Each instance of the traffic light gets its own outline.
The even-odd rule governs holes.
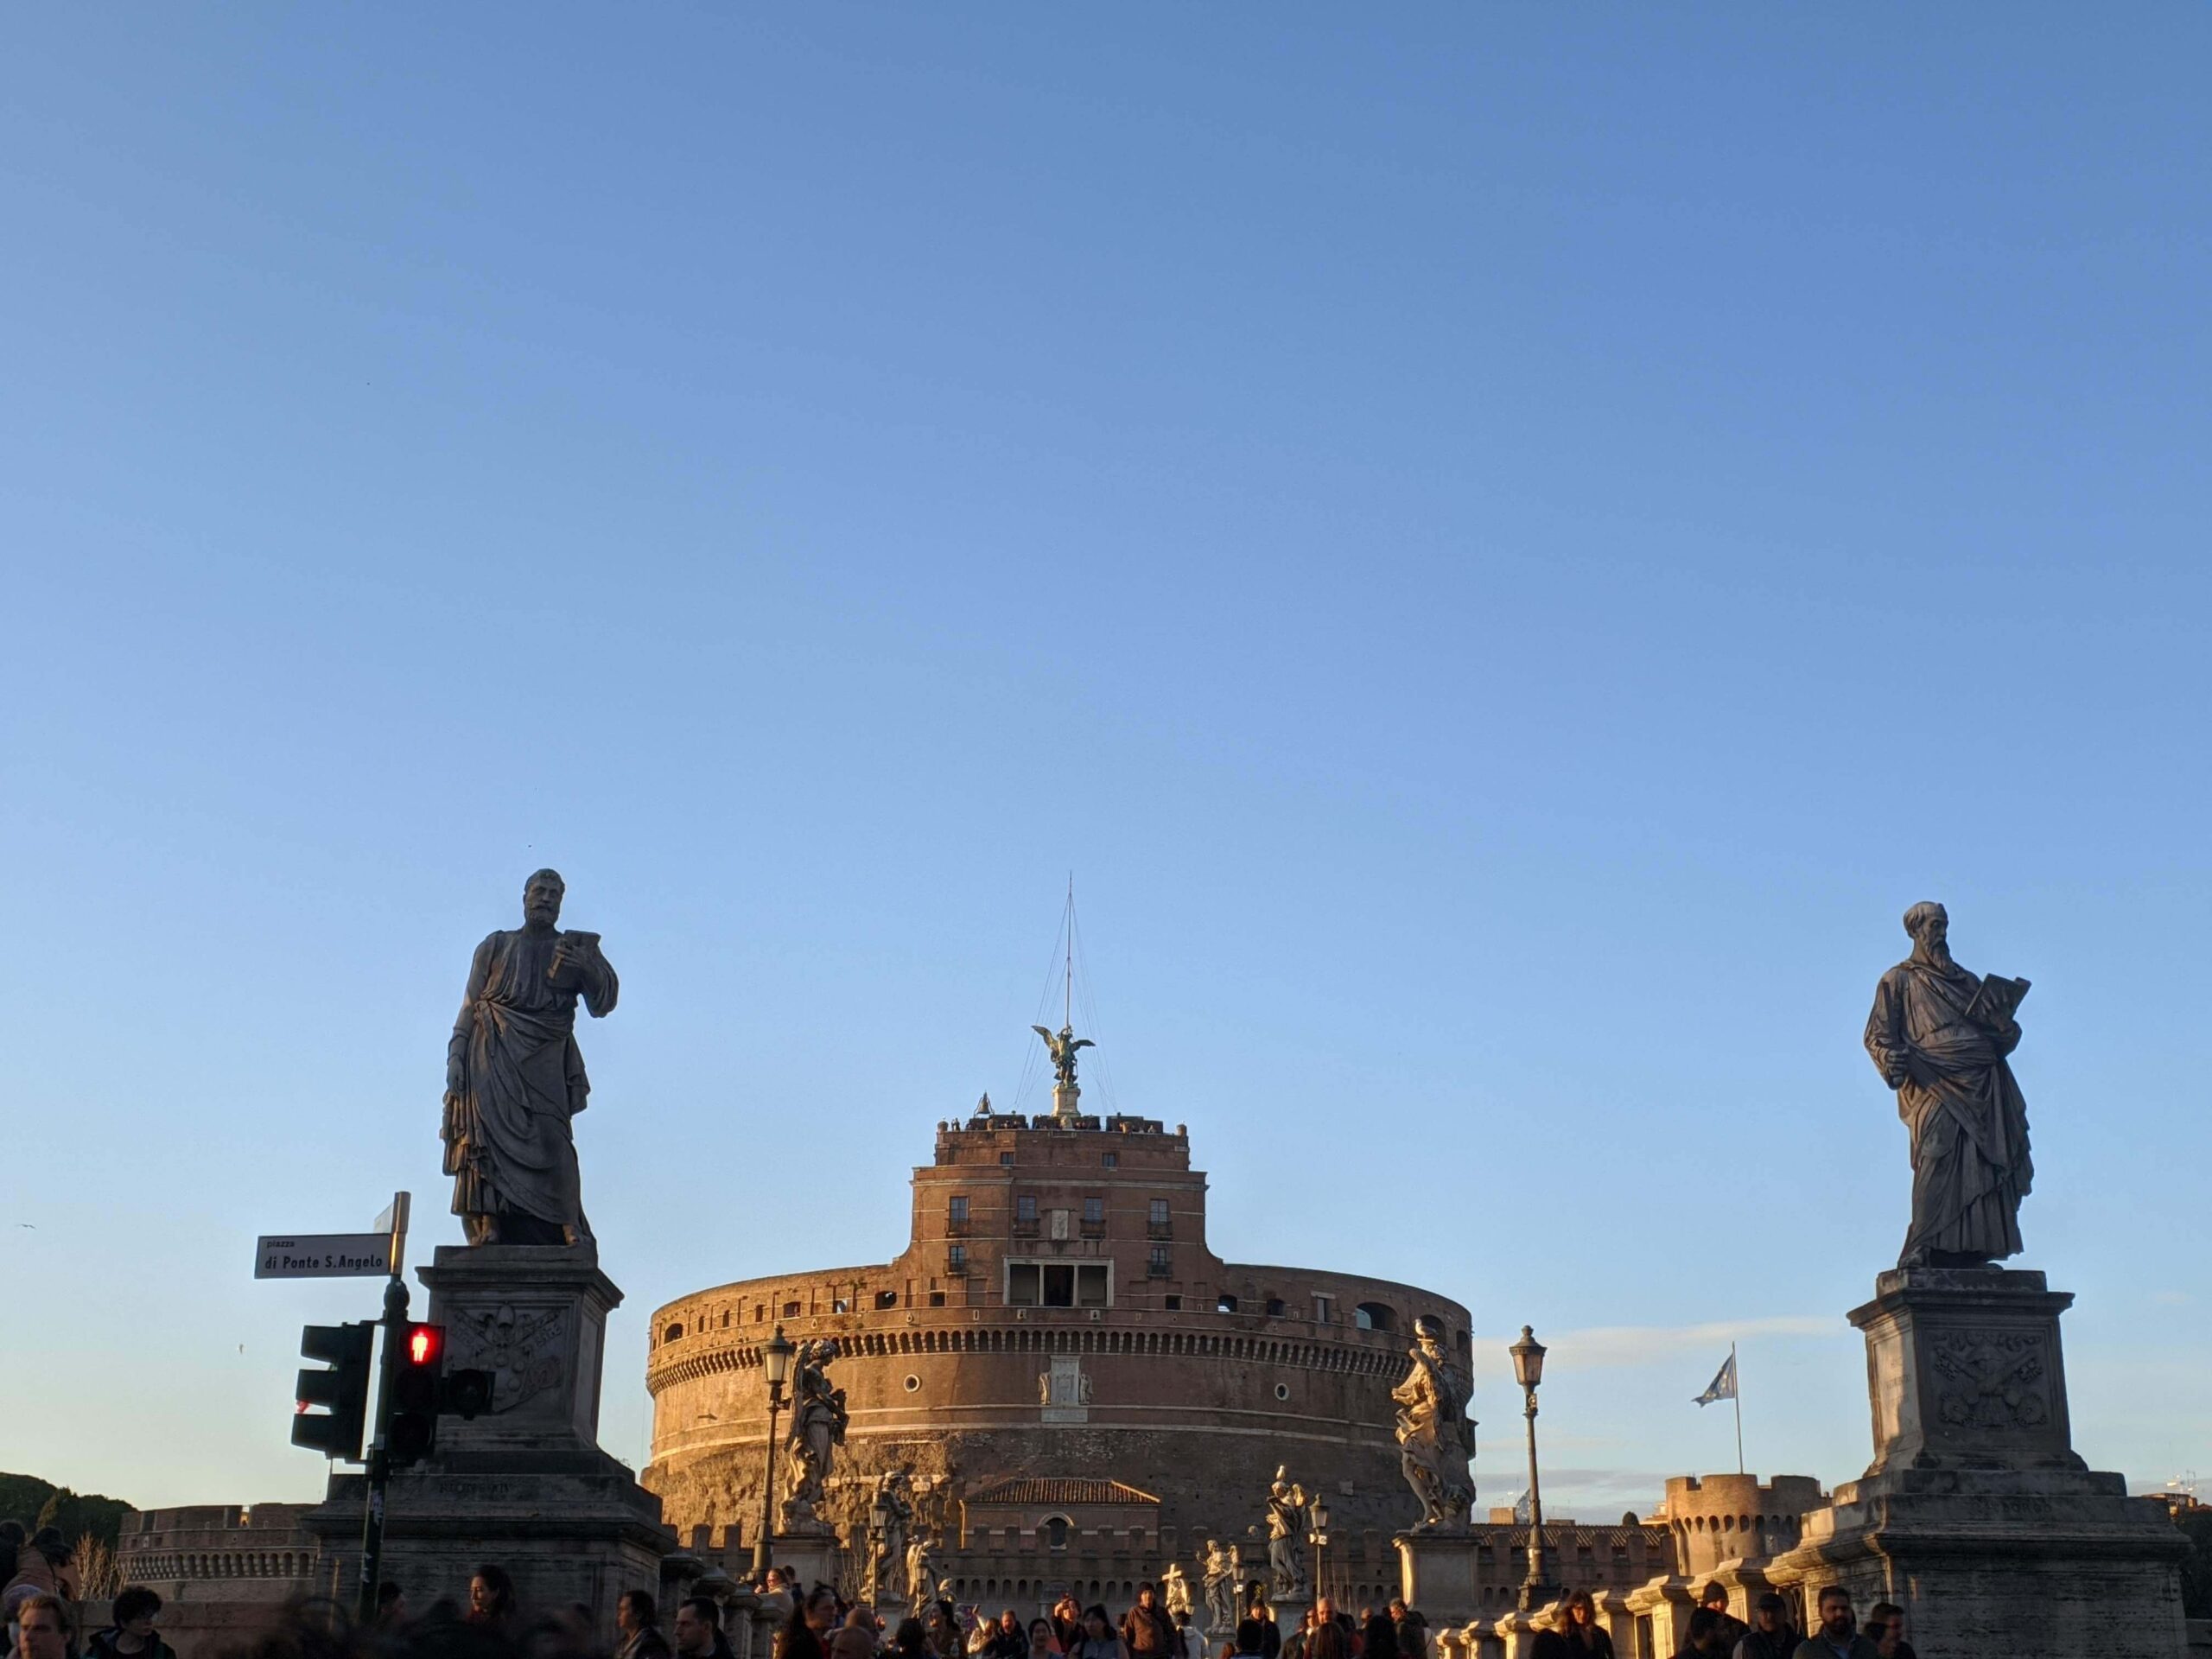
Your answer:
[[[391,1411],[385,1443],[391,1464],[396,1467],[412,1464],[427,1456],[435,1446],[445,1356],[445,1328],[440,1325],[413,1322],[397,1328],[399,1349],[392,1362]]]
[[[296,1412],[289,1436],[294,1445],[321,1451],[327,1459],[359,1461],[369,1389],[372,1323],[358,1323],[334,1326],[309,1325],[303,1327],[300,1348],[302,1357],[324,1362],[327,1369],[299,1370],[296,1389]]]

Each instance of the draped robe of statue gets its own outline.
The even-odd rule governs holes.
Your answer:
[[[455,1178],[452,1211],[466,1217],[520,1217],[500,1224],[501,1243],[582,1243],[592,1236],[583,1212],[570,1119],[586,1106],[589,1085],[574,1033],[575,1004],[581,995],[593,1016],[603,1016],[615,1007],[620,982],[595,944],[582,945],[576,936],[526,928],[492,933],[477,949],[448,1050],[449,1070],[458,1061],[461,1088],[446,1102],[444,1171]],[[568,940],[560,984],[550,976],[555,952]]]
[[[2033,1179],[2024,1099],[2005,1058],[2019,1043],[2020,1027],[2008,1016],[1992,1025],[1967,1014],[1982,982],[1975,975],[1916,944],[1912,957],[1889,970],[1880,981],[1865,1035],[1866,1046],[1885,1082],[1897,1091],[1899,1114],[1910,1130],[1914,1174],[1911,1218],[1899,1265],[1967,1265],[2009,1257],[2022,1250],[2017,1213]]]
[[[1406,1379],[1394,1389],[1392,1398],[1398,1407],[1395,1431],[1402,1452],[1402,1471],[1424,1509],[1418,1526],[1424,1529],[1456,1528],[1467,1524],[1475,1495],[1468,1465],[1475,1452],[1473,1427],[1465,1410],[1471,1392],[1471,1380],[1430,1332],[1424,1329],[1410,1354],[1412,1366]]]

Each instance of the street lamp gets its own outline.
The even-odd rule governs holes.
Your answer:
[[[880,1491],[870,1508],[868,1521],[868,1565],[862,1600],[872,1609],[880,1599],[890,1511]]]
[[[784,1391],[796,1350],[779,1322],[771,1338],[763,1345],[764,1369],[768,1390],[769,1420],[764,1474],[763,1517],[753,1552],[753,1573],[756,1587],[763,1586],[769,1560],[769,1540],[772,1526],[776,1461],[776,1421],[784,1402]]]
[[[1313,1548],[1313,1592],[1316,1605],[1323,1594],[1324,1552],[1328,1544],[1329,1512],[1325,1501],[1317,1497],[1308,1509],[1310,1528],[1308,1538]]]
[[[1520,1341],[1510,1347],[1516,1381],[1524,1391],[1529,1459],[1529,1526],[1526,1572],[1518,1605],[1523,1611],[1532,1611],[1547,1604],[1555,1593],[1545,1575],[1542,1519],[1535,1438],[1537,1397],[1547,1350],[1534,1339],[1532,1327],[1524,1325]]]

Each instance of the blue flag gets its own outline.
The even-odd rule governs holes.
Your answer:
[[[1701,1407],[1723,1400],[1732,1400],[1737,1397],[1737,1374],[1735,1356],[1732,1352],[1707,1389],[1694,1402]]]

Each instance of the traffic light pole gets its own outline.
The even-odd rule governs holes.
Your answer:
[[[383,1338],[371,1446],[366,1458],[367,1491],[362,1545],[361,1572],[356,1610],[357,1623],[365,1628],[373,1621],[377,1608],[377,1590],[380,1581],[386,1488],[391,1467],[387,1440],[394,1391],[394,1377],[406,1337],[410,1296],[403,1279],[396,1272],[386,1286],[382,1319]]]
[[[395,1389],[395,1376],[405,1338],[410,1297],[404,1278],[404,1257],[411,1205],[410,1193],[396,1192],[390,1212],[390,1277],[385,1289],[382,1319],[383,1337],[371,1446],[366,1460],[366,1492],[360,1578],[356,1608],[357,1624],[366,1628],[375,1618],[381,1567],[386,1490],[390,1471],[388,1436]]]

